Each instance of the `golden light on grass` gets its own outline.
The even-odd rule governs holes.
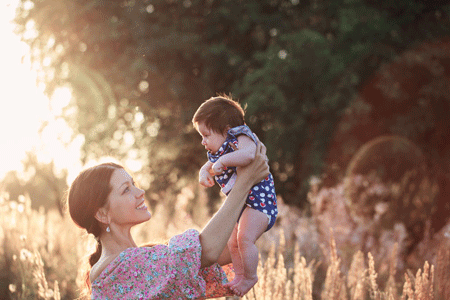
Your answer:
[[[431,300],[450,299],[450,249],[444,242],[433,261],[421,263],[424,267],[414,272],[399,268],[399,256],[405,248],[406,230],[402,223],[383,230],[379,239],[375,239],[372,233],[381,228],[378,216],[387,213],[385,209],[375,209],[375,216],[365,228],[352,221],[344,204],[347,197],[343,181],[335,187],[320,188],[317,180],[313,180],[309,198],[312,208],[312,217],[293,215],[282,225],[283,217],[279,219],[276,227],[266,234],[274,237],[265,246],[271,249],[263,249],[258,269],[259,283],[242,299],[247,300],[299,299],[312,300],[322,295],[322,299],[416,299]],[[85,274],[80,266],[90,253],[95,242],[92,236],[85,235],[67,218],[54,211],[32,210],[30,196],[19,196],[17,200],[5,196],[0,192],[0,295],[8,295],[12,299],[79,299],[83,288],[80,280]],[[82,136],[67,148],[64,143],[71,144],[71,130],[63,120],[57,117],[70,100],[71,92],[69,88],[59,88],[50,100],[42,94],[43,87],[36,87],[36,74],[31,69],[31,63],[21,57],[27,54],[28,48],[13,32],[12,20],[18,0],[2,0],[0,6],[0,40],[3,46],[0,58],[0,136],[2,143],[0,149],[0,178],[9,170],[22,168],[20,161],[28,151],[34,151],[41,162],[55,161],[55,165],[68,168],[81,168],[77,164],[77,149],[83,141]],[[191,187],[187,187],[175,196],[175,214],[166,206],[159,204],[154,208],[154,216],[150,222],[136,227],[134,233],[139,244],[168,238],[188,228],[201,228],[203,224],[197,224],[194,220],[209,220],[205,195]],[[202,209],[190,214],[185,207],[195,197],[199,197]],[[131,160],[126,163],[133,172],[141,169],[138,161]],[[423,188],[417,193],[433,199],[432,188]],[[157,135],[159,124],[155,123],[148,127],[149,135]],[[369,245],[361,251],[358,243]],[[38,134],[42,122],[46,122],[42,132]],[[115,160],[106,156],[99,161]],[[148,89],[147,85],[143,82],[140,89]],[[287,239],[293,236],[297,239],[293,242]],[[410,184],[403,184],[405,191]],[[398,279],[397,273],[405,276]]]
[[[268,251],[262,250],[258,270],[259,282],[242,300],[300,300],[325,299],[330,300],[384,299],[403,300],[410,299],[431,300],[449,299],[449,263],[450,251],[446,248],[439,251],[437,258],[432,263],[424,262],[419,270],[406,270],[403,277],[396,277],[398,244],[392,247],[387,263],[389,276],[384,275],[372,252],[352,251],[350,267],[345,267],[346,261],[342,259],[345,249],[334,238],[339,236],[330,229],[328,247],[323,248],[323,254],[316,253],[318,260],[306,258],[298,243],[294,246],[285,240],[284,228],[275,227],[274,230],[279,232],[279,239],[267,244]],[[8,293],[14,299],[82,299],[83,284],[80,279],[85,274],[82,267],[92,249],[94,241],[92,236],[87,236],[67,218],[63,217],[55,211],[31,210],[30,197],[23,197],[6,201],[0,194],[0,266],[4,272],[0,276],[0,283],[7,278],[0,292]],[[156,237],[171,236],[195,226],[180,215],[173,219],[169,227],[162,221],[171,219],[171,212],[157,209],[155,222],[149,222],[138,227],[134,233],[139,241],[154,241]],[[188,194],[176,198],[181,206],[185,201],[181,198],[195,196]],[[325,272],[318,272],[319,265]],[[374,247],[373,253],[380,252]],[[149,236],[155,232],[157,236]],[[315,282],[322,283],[318,287]]]

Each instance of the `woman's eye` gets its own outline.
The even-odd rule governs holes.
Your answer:
[[[124,193],[128,192],[130,190],[129,187],[127,187],[124,189]]]

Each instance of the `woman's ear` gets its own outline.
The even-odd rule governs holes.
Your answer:
[[[108,211],[105,207],[101,207],[96,213],[94,217],[101,223],[106,224],[104,225],[109,225],[110,223],[110,221]]]

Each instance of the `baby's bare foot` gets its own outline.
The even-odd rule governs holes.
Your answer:
[[[248,278],[245,277],[236,284],[232,286],[231,287],[232,291],[238,296],[242,297],[243,296],[257,283],[258,279],[259,278],[255,275],[254,277]]]
[[[234,279],[230,282],[229,282],[224,285],[225,287],[229,287],[231,288],[235,285],[236,285],[243,279],[243,275],[235,275]]]

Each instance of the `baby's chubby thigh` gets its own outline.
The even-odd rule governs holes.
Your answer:
[[[243,212],[239,221],[238,236],[237,236],[239,247],[244,246],[248,243],[254,244],[259,237],[264,233],[267,228],[268,224],[268,216],[264,213],[258,210],[248,207],[246,207]]]

